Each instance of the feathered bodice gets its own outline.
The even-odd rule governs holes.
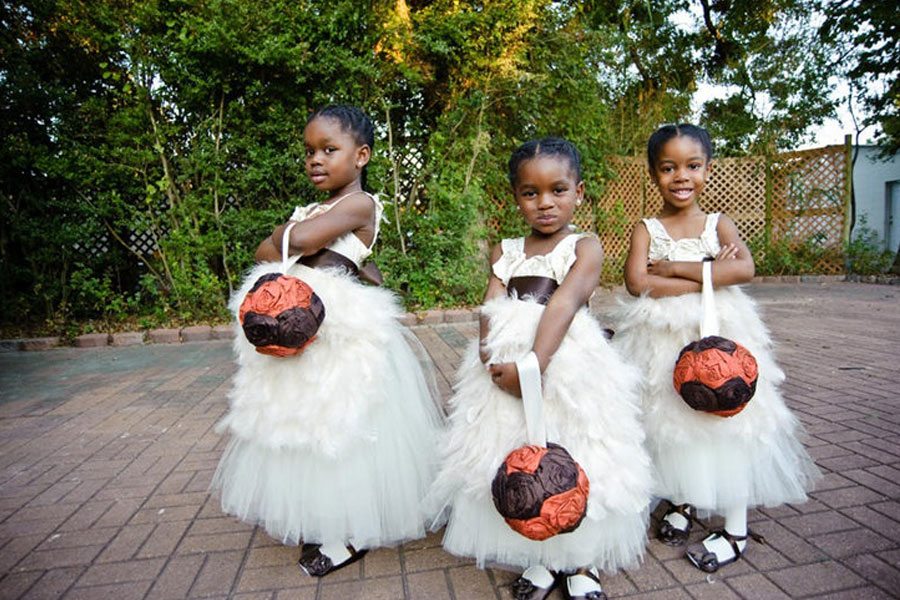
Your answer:
[[[712,213],[707,215],[703,231],[698,238],[682,238],[678,240],[672,239],[661,222],[655,218],[645,218],[643,221],[650,235],[649,260],[660,260],[698,262],[707,257],[714,257],[718,254],[720,247],[717,232],[717,225],[720,213]]]

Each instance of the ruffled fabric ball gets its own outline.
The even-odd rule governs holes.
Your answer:
[[[534,445],[523,446],[510,453],[498,470],[491,487],[494,504],[498,511],[510,527],[527,538],[538,541],[575,530],[585,517],[589,492],[589,481],[583,470],[565,449],[550,442],[546,448]]]
[[[259,353],[280,357],[295,356],[315,339],[315,335],[324,319],[325,311],[322,301],[305,282],[295,277],[277,273],[269,273],[259,278],[244,298],[239,310],[239,319],[246,337]]]
[[[673,374],[673,383],[676,390],[691,408],[724,417],[729,417],[741,412],[755,393],[758,376],[758,365],[752,354],[744,347],[731,340],[717,336],[707,336],[684,347],[680,352]]]

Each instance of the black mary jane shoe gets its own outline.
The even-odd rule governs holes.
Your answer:
[[[543,600],[548,597],[558,584],[558,575],[552,571],[549,572],[553,578],[550,586],[546,588],[538,587],[534,582],[522,575],[512,582],[511,587],[512,595],[515,600]]]
[[[600,580],[590,569],[580,569],[568,575],[566,582],[563,588],[564,595],[567,600],[608,600],[607,595],[603,592]],[[583,595],[572,595],[568,586],[568,578],[577,575],[584,576],[594,581],[600,589],[589,592]]]
[[[687,550],[686,555],[692,564],[702,571],[709,573],[715,572],[721,567],[739,560],[746,548],[742,551],[738,543],[745,541],[750,537],[759,543],[765,543],[765,539],[760,535],[748,530],[748,534],[743,536],[732,535],[723,528],[712,532],[709,536],[699,543],[691,545]],[[734,555],[721,561],[714,552],[707,549],[703,542],[723,537],[730,545]]]
[[[346,560],[336,565],[335,565],[330,557],[321,552],[319,545],[304,545],[298,564],[303,571],[308,575],[316,577],[323,577],[328,574],[351,564],[363,558],[368,551],[365,549],[357,551],[350,545],[346,546],[351,556]]]
[[[692,524],[697,521],[696,512],[696,508],[689,504],[676,505],[667,500],[664,501],[668,503],[669,508],[660,521],[657,531],[657,539],[668,546],[681,546],[686,543],[690,535],[692,528]],[[665,518],[673,514],[678,514],[684,517],[687,521],[687,525],[683,528],[676,527]]]

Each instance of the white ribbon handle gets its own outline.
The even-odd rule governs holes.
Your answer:
[[[525,415],[526,431],[527,440],[529,444],[546,447],[546,433],[543,415],[541,380],[541,375],[538,360],[534,352],[530,352],[515,362],[517,368]]]
[[[282,241],[282,267],[281,271],[283,274],[287,274],[288,269],[294,265],[300,259],[302,255],[298,254],[293,257],[288,257],[290,237],[290,231],[299,222],[295,221],[291,221],[284,230]]]
[[[704,261],[702,264],[702,288],[701,303],[702,317],[700,331],[701,338],[709,336],[719,335],[719,322],[715,304],[715,300],[712,279],[712,261]]]

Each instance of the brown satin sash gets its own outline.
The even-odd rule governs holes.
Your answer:
[[[509,296],[516,296],[520,299],[524,299],[530,297],[540,304],[546,305],[552,295],[560,285],[553,278],[540,276],[518,276],[510,278],[507,284],[507,291]]]
[[[312,255],[301,257],[299,262],[311,268],[320,268],[341,267],[345,269],[353,276],[359,277],[359,269],[353,261],[341,254],[327,248],[323,249]]]

